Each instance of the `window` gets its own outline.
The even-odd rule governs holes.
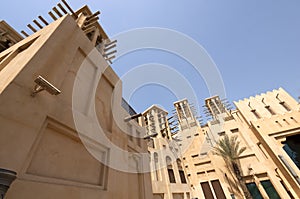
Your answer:
[[[257,113],[255,109],[252,109],[251,111],[257,119],[260,119],[261,118],[259,114]]]
[[[211,161],[206,161],[204,162],[197,163],[193,164],[196,166],[205,165],[211,165]]]
[[[239,129],[237,128],[229,130],[233,133],[235,133],[239,132]]]
[[[158,155],[155,151],[154,156],[154,162],[155,176],[157,178],[155,178],[158,182],[159,178],[160,180],[159,173],[158,161],[159,163],[158,159]]]
[[[279,102],[280,105],[284,107],[286,111],[291,111],[291,108],[283,101]]]
[[[211,189],[208,182],[204,182],[200,183],[202,190],[204,194],[205,198],[209,199],[213,199],[214,197]]]
[[[181,178],[181,183],[186,184],[187,182],[185,176],[185,174],[183,170],[179,170],[180,180]]]
[[[190,193],[188,191],[186,194],[186,198],[189,199],[190,199]]]
[[[252,183],[248,183],[246,184],[247,188],[249,191],[251,195],[254,199],[263,199],[263,198],[256,185],[254,182],[250,182]]]
[[[212,181],[211,182],[211,183],[213,187],[213,189],[217,198],[218,199],[226,199],[224,192],[219,181],[220,180],[214,180]]]
[[[166,161],[168,173],[170,183],[176,183],[174,172],[172,166],[172,161],[170,157],[168,155],[166,158]]]
[[[269,198],[274,199],[280,199],[280,197],[277,192],[273,185],[272,184],[270,180],[263,180],[265,181],[261,181],[261,183],[266,192],[269,197]]]
[[[191,156],[193,158],[199,157],[198,156],[200,155],[196,154]]]
[[[300,136],[299,134],[297,135],[290,136],[286,138],[286,142],[282,143],[284,144],[283,148],[288,155],[298,168],[300,169]]]
[[[136,131],[136,137],[138,146],[141,147],[141,143],[140,132],[138,131]]]
[[[127,131],[129,140],[133,141],[131,140],[133,140],[132,133],[132,125],[128,123],[127,124]]]
[[[285,184],[281,179],[280,182],[290,197],[292,199],[294,199],[294,197],[291,193],[289,189],[288,189]]]
[[[177,159],[177,165],[179,173],[180,179],[181,179],[181,183],[182,183],[186,184],[187,182],[185,176],[185,174],[182,167],[180,159]]]
[[[224,136],[225,135],[225,131],[221,131],[223,132],[218,132],[219,137],[220,136]]]
[[[268,104],[266,107],[265,105],[265,107],[271,115],[275,115],[276,114],[273,110]]]

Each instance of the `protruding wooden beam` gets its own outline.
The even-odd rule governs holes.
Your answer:
[[[45,25],[49,25],[49,24],[42,16],[38,16],[38,17]]]
[[[113,56],[106,58],[106,60],[110,60],[115,58],[116,56],[114,54]]]
[[[30,24],[28,24],[27,27],[31,29],[33,32],[37,32],[37,30]]]
[[[20,32],[26,37],[30,36],[28,35],[30,34],[28,34],[23,30]]]
[[[92,23],[99,20],[99,17],[96,17],[92,18],[88,20],[85,21],[84,25],[89,25],[87,24]]]
[[[100,11],[98,11],[93,14],[87,17],[87,21],[88,20],[100,14]]]
[[[57,5],[61,10],[64,14],[68,14],[68,13],[60,3],[57,4]]]
[[[3,36],[7,35],[9,33],[5,31],[6,32],[1,32],[0,30],[0,37]]]
[[[52,10],[60,17],[62,17],[63,16],[56,7],[53,7]]]
[[[108,56],[113,54],[117,52],[117,50],[116,50],[109,52],[105,54],[103,54],[103,56],[108,57]]]
[[[48,13],[53,20],[56,21],[57,19],[54,14],[50,11]]]
[[[94,26],[92,27],[91,27],[87,29],[83,30],[85,31],[83,32],[87,34],[95,30],[97,28]]]
[[[67,8],[73,15],[77,20],[78,16],[72,9],[65,0],[61,0],[63,3]]]
[[[33,20],[33,21],[41,30],[43,27],[40,23],[39,24],[37,20]]]
[[[91,27],[95,26],[97,23],[97,21],[94,22],[89,24],[82,27],[83,30],[89,29]]]
[[[115,54],[114,56],[112,56],[108,58],[104,59],[107,61],[111,64],[112,64],[112,61],[111,60],[115,58],[116,58]]]
[[[111,49],[116,47],[116,44],[113,45],[108,47],[104,49],[104,51],[108,51],[111,50]]]
[[[115,41],[111,41],[110,43],[105,44],[105,47],[109,46],[116,43],[117,41],[118,40],[113,40]]]

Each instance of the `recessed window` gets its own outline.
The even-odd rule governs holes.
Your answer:
[[[229,130],[233,133],[235,133],[239,132],[239,129],[237,128]]]
[[[221,131],[223,132],[219,132],[218,135],[220,136],[224,136],[225,135],[225,131]]]
[[[207,173],[212,173],[216,171],[214,170],[213,168],[212,170],[208,170]]]
[[[141,142],[140,133],[141,132],[137,131],[136,132],[137,139],[136,137],[137,141],[137,143],[140,148],[141,146]]]
[[[201,182],[200,184],[205,198],[214,198],[212,191],[208,182]]]
[[[257,113],[255,109],[252,109],[251,111],[257,119],[260,119],[261,118],[259,114]]]
[[[183,170],[179,170],[179,174],[181,181],[182,184],[186,184],[187,183],[184,172]]]
[[[133,140],[132,131],[132,125],[128,123],[127,124],[127,131],[129,140],[132,141]]]
[[[172,161],[170,157],[168,155],[166,158],[166,161],[168,173],[170,183],[176,183],[174,172],[172,166]]]
[[[271,115],[275,115],[276,114],[272,108],[268,105],[266,106],[265,107]]]
[[[288,104],[287,104],[283,101],[279,102],[280,105],[284,107],[286,111],[291,111],[291,109]]]
[[[269,198],[276,199],[280,199],[280,197],[277,192],[270,180],[263,180],[265,181],[261,181],[261,183],[266,192],[269,197]]]
[[[219,181],[220,180],[215,180],[211,181],[212,186],[216,196],[218,199],[221,198],[226,198],[225,194]]]
[[[246,185],[248,190],[250,193],[252,197],[252,198],[259,199],[263,199],[263,198],[257,186],[254,182],[250,182],[252,183],[247,183]]]

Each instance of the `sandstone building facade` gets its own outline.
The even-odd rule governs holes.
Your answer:
[[[54,21],[50,23],[40,16],[33,22],[36,26],[28,25],[34,34],[23,32],[25,39],[5,22],[0,22],[0,176],[0,191],[2,191],[2,178],[8,170],[16,172],[16,179],[7,191],[6,198],[76,198],[169,199],[201,199],[245,198],[243,187],[239,181],[222,158],[214,153],[217,142],[227,136],[235,136],[246,149],[239,157],[242,180],[253,198],[288,199],[300,198],[300,132],[300,107],[297,101],[281,88],[236,102],[235,109],[229,108],[226,102],[215,96],[205,99],[205,114],[211,117],[204,123],[199,121],[194,107],[185,98],[174,103],[174,112],[170,114],[155,104],[139,115],[122,98],[119,78],[109,65],[113,57],[115,42],[110,40],[98,21],[99,12],[94,13],[86,6],[74,12],[63,0],[49,14]],[[96,128],[91,124],[94,106],[96,119],[100,124],[106,139],[104,143],[98,140],[97,134],[89,133],[89,129],[94,132]],[[123,151],[116,162],[114,158],[116,153],[112,145],[116,146]],[[149,161],[144,161],[139,154],[150,154]],[[79,81],[80,88],[74,89]],[[93,103],[83,99],[92,99]]]
[[[77,100],[89,96],[94,100],[97,119],[101,125],[104,133],[109,141],[123,150],[138,153],[147,152],[147,146],[144,140],[138,139],[131,141],[113,119],[111,103],[113,96],[119,102],[118,113],[123,119],[129,115],[121,105],[121,90],[114,90],[119,78],[109,65],[110,58],[107,54],[107,48],[114,46],[98,22],[98,12],[92,13],[87,5],[75,12],[70,7],[69,14],[64,14],[68,9],[63,0],[52,12],[50,17],[60,6],[64,6],[59,15],[55,14],[51,23],[44,21],[42,16],[38,22],[40,29],[31,27],[33,34],[24,33],[25,39],[5,23],[1,22],[0,29],[3,36],[0,57],[0,161],[1,175],[1,183],[7,169],[17,173],[17,177],[6,193],[6,198],[97,198],[148,199],[152,198],[151,182],[149,173],[139,173],[138,171],[143,169],[139,162],[138,157],[128,157],[126,161],[131,169],[138,172],[128,172],[115,169],[110,165],[114,163],[112,158],[113,150],[102,143],[97,143],[91,136],[90,143],[84,143],[80,136],[90,136],[78,130],[74,121],[74,111],[81,116],[88,116],[89,111],[88,104],[80,104],[77,108],[74,99],[74,82],[80,81],[88,87],[80,88],[80,96],[75,96]],[[141,134],[146,132],[134,121],[130,121],[135,131]],[[93,151],[87,150],[86,144],[92,144],[99,157],[94,157]],[[84,68],[86,77],[82,79],[76,75],[80,69]],[[99,82],[93,79],[96,72],[101,77]],[[120,125],[127,125],[124,121]],[[1,191],[5,185],[1,184]],[[89,122],[84,124],[89,127]],[[124,163],[120,159],[120,164]]]
[[[195,112],[186,99],[173,103],[176,111],[169,118],[176,118],[178,131],[172,134],[172,139],[176,139],[179,154],[176,154],[183,165],[177,166],[176,161],[173,161],[174,174],[179,172],[179,168],[183,168],[190,190],[182,191],[182,198],[214,198],[220,199],[227,198],[245,198],[245,194],[239,181],[223,159],[214,153],[214,149],[217,145],[218,141],[226,135],[230,137],[236,136],[240,142],[240,147],[246,147],[246,151],[243,152],[239,158],[242,178],[248,190],[253,198],[299,198],[300,194],[300,181],[299,177],[300,159],[300,127],[299,123],[300,119],[299,105],[297,101],[290,96],[285,90],[281,88],[236,102],[234,102],[236,109],[230,111],[227,105],[228,102],[220,100],[218,96],[205,99],[206,113],[212,118],[202,126],[197,120]],[[149,147],[153,153],[152,160],[153,165],[156,159],[163,161],[167,153],[158,153],[167,147],[172,148],[173,145],[167,145],[163,146],[158,143],[162,136],[166,141],[170,136],[167,134],[163,136],[164,131],[159,130],[160,135],[153,138],[154,146]],[[172,198],[172,193],[176,193],[179,189],[167,192],[169,185],[173,183],[169,174],[169,179],[165,177],[165,191],[162,191],[162,182],[156,180],[152,180],[153,187],[153,191],[165,196],[160,198]],[[160,111],[167,118],[157,123],[170,127],[169,120],[164,111]],[[156,179],[157,172],[151,172],[152,179]],[[164,157],[155,157],[155,153]],[[188,195],[184,197],[183,192],[188,193]],[[161,189],[154,189],[157,185]],[[163,168],[166,172],[169,169]]]

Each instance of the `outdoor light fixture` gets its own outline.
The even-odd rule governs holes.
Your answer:
[[[52,95],[57,95],[61,93],[61,91],[54,86],[49,82],[41,76],[39,75],[34,81],[36,84],[34,90],[31,95],[33,97],[38,93],[45,90]]]
[[[129,117],[124,118],[124,122],[127,122],[133,119],[135,119],[142,116],[142,113],[138,113],[138,114],[127,116]]]
[[[0,168],[0,199],[4,199],[6,193],[12,183],[16,178],[17,173],[13,171]]]

